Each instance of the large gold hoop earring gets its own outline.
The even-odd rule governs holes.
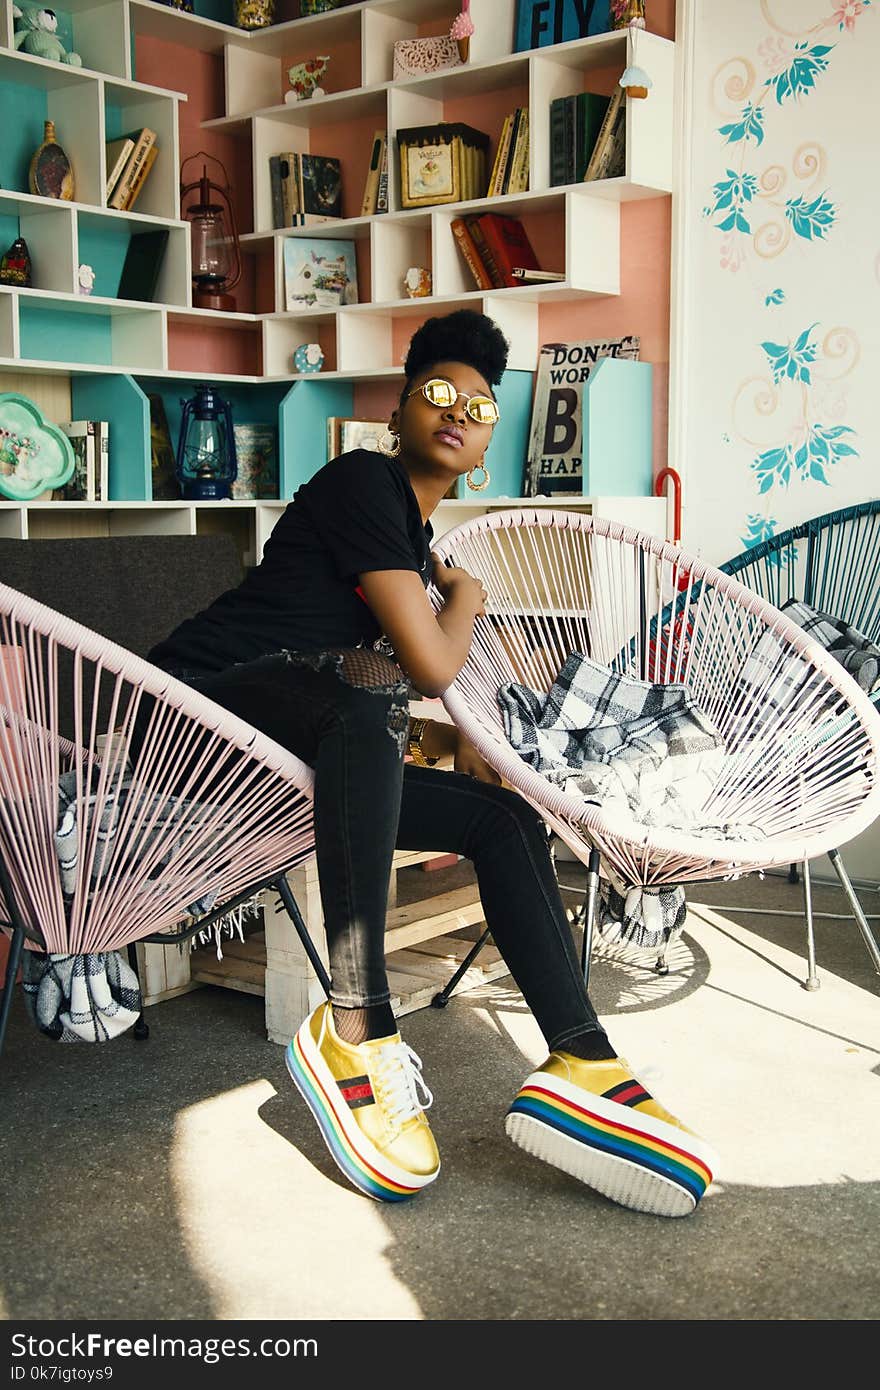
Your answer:
[[[473,465],[467,474],[466,479],[467,486],[470,490],[477,491],[484,490],[488,485],[490,481],[490,474],[483,460],[478,463]],[[483,479],[480,483],[473,482],[473,474],[480,469],[484,475]]]
[[[387,457],[392,458],[397,457],[401,450],[401,444],[399,435],[387,428],[377,441],[377,446],[380,452]]]

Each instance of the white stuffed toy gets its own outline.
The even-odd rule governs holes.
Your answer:
[[[57,33],[57,17],[52,9],[23,9],[13,3],[14,29],[14,46],[25,53],[78,67],[82,66],[82,57],[74,51],[68,53]]]

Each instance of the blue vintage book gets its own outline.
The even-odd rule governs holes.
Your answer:
[[[517,0],[514,52],[561,43],[608,31],[611,27],[610,0]]]

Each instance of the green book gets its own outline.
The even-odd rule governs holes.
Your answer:
[[[576,101],[575,134],[574,181],[578,182],[583,181],[592,151],[609,103],[610,97],[585,92],[578,94]]]

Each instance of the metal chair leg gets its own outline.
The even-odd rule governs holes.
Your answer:
[[[274,886],[277,890],[284,906],[293,923],[298,936],[313,969],[325,993],[329,999],[331,984],[329,975],[309,934],[293,894],[285,876],[281,874]]]
[[[431,999],[431,1006],[437,1008],[444,1008],[448,1003],[450,997],[458,983],[462,978],[484,945],[490,935],[490,930],[488,927],[475,943],[467,955],[443,989]]]
[[[806,929],[808,974],[803,987],[809,991],[817,990],[820,986],[820,980],[817,974],[811,888],[811,881],[809,861],[804,859],[802,868],[803,874],[804,908]]]
[[[10,943],[2,997],[0,1001],[0,1054],[2,1051],[8,1020],[10,1014],[15,981],[19,966],[25,937],[23,928],[15,927]]]
[[[593,933],[598,904],[599,886],[599,866],[600,858],[597,850],[591,849],[588,862],[585,901],[585,913],[583,930],[582,965],[585,987],[589,988],[589,981]]]
[[[880,974],[880,949],[868,923],[861,905],[856,895],[838,849],[827,852],[839,880],[848,898],[852,912],[861,933],[875,969]]]
[[[141,1007],[139,1016],[133,1027],[133,1036],[136,1041],[144,1041],[148,1039],[150,1034],[149,1026],[144,1020],[143,994],[141,990]],[[127,948],[128,961],[140,984],[136,942],[130,942]]]

